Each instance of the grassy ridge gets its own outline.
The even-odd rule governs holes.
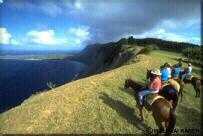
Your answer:
[[[150,112],[144,111],[145,122],[139,122],[139,112],[135,105],[136,105],[131,89],[125,90],[123,88],[124,80],[129,77],[137,81],[145,82],[146,72],[146,68],[151,68],[158,67],[167,61],[171,63],[177,63],[177,58],[180,58],[180,54],[163,51],[155,51],[148,55],[139,55],[136,59],[136,64],[133,58],[129,60],[129,64],[116,69],[86,78],[69,83],[48,92],[41,93],[30,98],[17,107],[10,110],[0,115],[0,133],[143,133],[147,127],[157,128]],[[183,102],[178,105],[176,113],[177,113],[177,119],[176,128],[200,128],[200,99],[195,97],[195,91],[191,85],[186,85],[184,91]],[[200,68],[194,66],[194,75],[200,77]]]

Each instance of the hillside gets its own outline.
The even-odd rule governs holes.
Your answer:
[[[193,49],[198,51],[203,49],[200,46],[188,43],[175,42],[162,40],[160,39],[154,38],[136,39],[131,36],[128,38],[123,38],[116,42],[111,42],[103,44],[95,44],[89,45],[79,54],[75,56],[68,58],[79,61],[87,65],[86,69],[85,69],[78,75],[76,79],[80,79],[86,77],[117,68],[125,64],[135,55],[141,48],[147,47],[150,45],[156,45],[159,49],[163,50],[176,52],[183,53],[184,49]],[[192,60],[193,64],[203,65],[202,64],[200,60],[196,60]],[[194,54],[199,54],[199,52],[194,52]],[[189,55],[184,55],[187,56]]]
[[[136,105],[134,98],[132,95],[132,90],[128,89],[128,90],[123,89],[124,82],[127,77],[144,83],[146,80],[146,69],[151,68],[158,67],[166,62],[177,63],[177,59],[182,56],[177,53],[157,50],[148,55],[138,55],[137,57],[133,56],[124,63],[126,64],[116,69],[110,70],[106,72],[72,82],[59,87],[47,92],[40,93],[33,96],[25,101],[20,105],[0,115],[0,133],[79,133],[77,134],[86,133],[84,134],[93,133],[104,133],[102,134],[111,133],[118,134],[129,133],[127,134],[144,133],[147,127],[157,128],[150,112],[144,111],[145,122],[139,122],[139,112],[135,105]],[[179,103],[176,113],[177,113],[177,119],[176,128],[194,128],[199,129],[201,124],[200,102],[200,98],[195,98],[195,92],[192,86],[187,84],[184,89],[183,102]],[[200,68],[194,66],[194,75],[200,77]],[[131,51],[136,54],[140,47],[136,47],[138,50]]]

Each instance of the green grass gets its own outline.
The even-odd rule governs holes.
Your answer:
[[[144,116],[145,120],[144,122],[140,122],[139,112],[135,105],[136,105],[134,98],[132,95],[132,90],[123,88],[124,82],[126,78],[131,78],[138,81],[145,82],[146,72],[147,68],[151,68],[158,67],[167,61],[171,63],[177,63],[177,58],[182,57],[180,54],[163,51],[155,51],[148,55],[140,55],[136,58],[140,60],[136,63],[131,60],[129,64],[110,71],[69,83],[54,89],[50,91],[41,93],[33,96],[25,101],[20,105],[0,115],[0,133],[86,133],[84,134],[93,133],[118,133],[139,134],[144,132],[147,127],[157,128],[150,112],[144,110]],[[177,117],[176,128],[200,128],[201,119],[200,118],[200,98],[195,98],[195,91],[191,85],[187,84],[184,89],[183,102],[179,102],[176,113]],[[200,78],[200,68],[194,67],[196,71],[194,74]],[[188,66],[185,63],[184,66]]]

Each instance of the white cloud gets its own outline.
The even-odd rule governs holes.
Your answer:
[[[165,29],[161,29],[157,31],[157,34],[161,34],[165,33]]]
[[[23,45],[23,43],[17,40],[13,39],[11,39],[10,43],[14,45]]]
[[[82,9],[83,7],[81,0],[76,0],[74,4],[74,6],[78,9]]]
[[[0,3],[3,3],[3,0],[0,0]]]
[[[84,29],[79,27],[80,28],[75,28],[71,27],[69,30],[69,32],[73,34],[82,39],[84,39],[88,37],[89,35],[89,33],[85,27]]]
[[[80,43],[84,42],[88,40],[90,40],[91,35],[90,34],[88,30],[88,27],[75,27],[77,28],[72,27],[69,29],[69,33],[75,37],[75,40],[76,44],[82,44]]]
[[[49,30],[39,31],[33,30],[27,33],[27,39],[28,37],[27,41],[35,44],[50,45],[58,45],[67,43],[68,40],[66,39],[57,39],[55,36],[54,30]]]
[[[81,44],[81,40],[80,39],[76,39],[75,42],[78,46],[79,45]]]
[[[10,43],[11,35],[7,30],[6,28],[0,28],[0,44],[9,44]]]

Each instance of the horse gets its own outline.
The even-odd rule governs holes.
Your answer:
[[[169,103],[165,98],[158,98],[160,99],[156,99],[151,106],[147,107],[152,111],[152,114],[157,126],[158,126],[159,130],[157,133],[158,134],[162,133],[164,131],[164,127],[163,127],[162,123],[165,122],[166,134],[167,136],[171,134],[172,133],[176,123],[176,116],[175,111]],[[124,87],[125,89],[131,87],[133,90],[135,99],[137,103],[138,108],[140,112],[140,116],[142,121],[144,120],[142,112],[143,106],[141,106],[139,102],[139,98],[138,93],[144,88],[145,88],[144,86],[130,79],[127,79],[126,78]]]
[[[189,84],[191,83],[192,84],[194,89],[195,89],[196,94],[195,97],[200,97],[200,92],[202,83],[203,83],[202,79],[200,79],[194,76],[193,76],[189,79],[187,78],[183,80],[184,83]],[[181,72],[179,76],[180,80],[182,76],[185,72]]]
[[[166,85],[163,87],[162,88],[159,92],[159,94],[169,101],[171,101],[172,99],[173,104],[173,108],[175,109],[178,103],[179,95],[181,95],[181,102],[182,100],[182,94],[183,86],[181,83],[180,87],[179,92],[175,89],[173,85],[169,84],[167,85]],[[151,78],[152,74],[151,75],[151,70],[147,70],[147,72],[146,79],[147,79]]]

